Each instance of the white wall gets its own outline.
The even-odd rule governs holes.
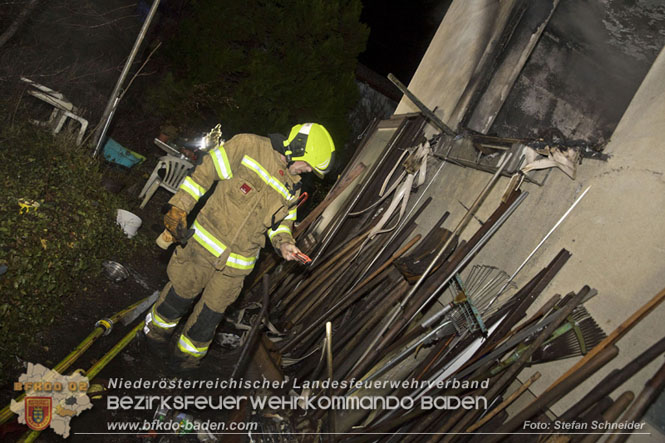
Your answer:
[[[451,127],[456,126],[457,121],[451,120],[458,102],[462,96],[465,88],[483,54],[498,14],[501,8],[496,0],[468,0],[463,2],[457,0],[451,4],[428,49],[423,58],[422,62],[408,86],[423,103],[431,109],[438,107],[441,112],[437,113]],[[401,100],[394,114],[418,112],[418,108],[408,101]],[[431,61],[436,61],[436,66],[430,65]],[[460,33],[461,28],[464,32]]]

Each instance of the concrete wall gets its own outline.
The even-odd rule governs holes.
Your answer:
[[[484,248],[474,262],[498,266],[511,274],[584,189],[591,186],[589,193],[517,277],[516,282],[522,285],[550,261],[562,247],[572,251],[572,257],[543,295],[541,302],[553,294],[578,291],[585,283],[598,290],[598,295],[586,305],[590,313],[608,334],[665,286],[662,257],[665,250],[665,230],[661,227],[665,213],[665,120],[665,52],[661,51],[619,122],[606,149],[611,156],[607,163],[588,160],[579,166],[577,178],[574,182],[558,170],[553,171],[544,187],[524,183],[523,190],[529,192],[528,198]],[[458,1],[453,3],[409,87],[428,107],[438,107],[445,122],[456,104],[455,94],[464,88],[470,70],[461,61],[474,58],[466,51],[484,38],[482,30],[494,13],[490,1]],[[428,191],[435,196],[436,209],[426,212],[417,223],[426,231],[445,209],[452,212],[447,227],[454,227],[465,211],[460,201],[468,207],[489,179],[490,174],[447,164]],[[619,342],[620,354],[609,366],[553,407],[554,413],[561,413],[611,369],[622,366],[663,336],[664,306],[660,306]],[[544,375],[531,389],[537,394],[541,392],[576,360],[569,360],[537,367]],[[631,389],[637,394],[663,361],[661,356],[618,390]],[[485,220],[497,205],[507,180],[501,179],[477,214],[481,220]],[[403,99],[396,112],[412,111],[415,107]],[[479,226],[474,219],[463,235],[469,237]],[[528,377],[531,371],[523,371],[522,378]]]
[[[652,63],[665,42],[665,6],[647,2],[602,2],[598,0],[562,0],[557,8],[494,124],[492,131],[507,137],[534,137],[545,128],[556,127],[568,138],[599,140],[608,139]]]
[[[492,0],[468,0],[463,2],[453,1],[423,58],[423,62],[436,60],[436,69],[426,69],[422,62],[408,86],[430,109],[439,107],[441,119],[453,128],[457,125],[459,117],[455,111],[469,81],[472,77],[497,26],[497,17],[503,17],[506,11],[510,9],[511,1],[502,3]],[[409,102],[403,100],[396,109],[395,114],[417,112],[418,108]],[[429,91],[421,95],[420,91]]]

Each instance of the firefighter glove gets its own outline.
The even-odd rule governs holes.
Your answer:
[[[181,233],[186,232],[186,221],[187,213],[183,210],[175,206],[171,206],[167,213],[165,214],[164,219],[164,224],[166,228],[175,238],[179,238]]]

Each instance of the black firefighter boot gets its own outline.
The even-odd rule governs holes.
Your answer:
[[[147,314],[144,327],[141,331],[137,332],[137,337],[141,351],[147,351],[148,354],[162,362],[169,356],[169,343],[174,328],[164,329],[166,328],[161,328],[153,321],[152,312]]]
[[[168,368],[174,375],[183,376],[189,376],[197,373],[201,365],[202,357],[198,358],[182,353],[176,346],[169,359]]]
[[[197,372],[205,355],[205,350],[191,349],[187,349],[195,346],[190,341],[183,333],[174,349],[169,360],[169,368],[175,375],[191,375]],[[201,355],[193,355],[192,352],[201,353]]]

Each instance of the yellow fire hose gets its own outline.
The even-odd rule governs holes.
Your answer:
[[[115,324],[131,314],[142,304],[148,301],[152,296],[148,296],[108,318],[100,319],[95,325],[95,329],[68,355],[52,369],[62,375],[97,339],[103,335],[107,335]],[[15,414],[10,408],[9,404],[0,411],[0,425],[5,423],[11,419]],[[24,392],[14,400],[20,402],[25,396]]]
[[[85,374],[91,382],[98,373],[133,340],[137,333],[144,326],[144,322],[140,322],[129,332],[109,351],[88,370]],[[20,443],[27,443],[34,442],[39,435],[41,431],[27,431],[19,440]]]

